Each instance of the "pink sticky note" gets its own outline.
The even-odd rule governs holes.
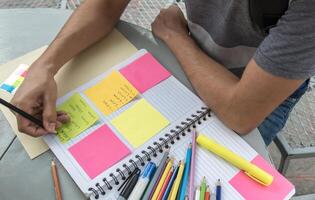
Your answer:
[[[146,53],[146,54],[142,56],[133,62],[122,69],[120,71],[123,76],[141,93],[142,93],[154,86],[160,82],[168,78],[171,74],[149,53]]]
[[[27,73],[27,71],[24,71],[21,75],[21,77],[26,77]]]
[[[72,146],[69,150],[75,159],[88,175],[92,179],[94,178],[107,169],[129,154],[130,154],[130,151],[111,130],[107,125],[103,125],[85,138]]]
[[[251,163],[255,164],[269,173],[275,178],[270,186],[264,186],[258,183],[247,176],[244,172],[240,172],[232,178],[229,182],[246,200],[281,200],[285,198],[290,192],[294,190],[294,186],[285,178],[274,168],[268,163],[259,155],[253,159]]]

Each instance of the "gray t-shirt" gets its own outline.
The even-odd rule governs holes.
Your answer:
[[[186,4],[188,19],[188,24],[192,35],[201,48],[210,56],[231,70],[237,73],[245,67],[250,59],[254,58],[258,65],[271,74],[291,79],[306,79],[315,75],[315,0],[292,0],[287,11],[280,19],[275,27],[271,29],[267,37],[259,27],[255,25],[251,19],[249,11],[249,0],[186,0]]]

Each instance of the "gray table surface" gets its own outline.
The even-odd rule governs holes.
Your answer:
[[[8,124],[1,113],[0,116],[0,200],[23,199],[41,200],[44,199],[55,199],[52,180],[50,173],[50,160],[55,157],[52,152],[48,151],[35,159],[31,161],[27,154],[18,140],[13,134]],[[42,46],[47,44],[51,41],[70,14],[70,11],[50,9],[14,9],[10,10],[0,10],[0,64]],[[116,27],[139,49],[144,48],[148,50],[176,77],[189,88],[192,89],[190,84],[180,67],[176,59],[164,44],[154,38],[150,32],[139,27],[121,21]],[[58,167],[63,196],[65,200],[80,199],[86,199],[83,195],[62,166],[58,163]],[[266,159],[270,161],[268,152],[257,129],[244,138],[252,147]]]

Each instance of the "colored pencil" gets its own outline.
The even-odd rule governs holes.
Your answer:
[[[169,160],[162,175],[156,188],[151,199],[152,200],[157,200],[157,198],[162,188],[164,182],[171,168],[173,163],[173,159],[172,159],[170,160]]]
[[[205,199],[206,187],[206,179],[204,176],[203,178],[200,189],[200,200],[204,200]]]
[[[186,162],[184,172],[183,178],[180,190],[179,196],[179,200],[183,200],[185,199],[187,187],[189,175],[191,162],[192,148],[192,144],[189,144],[189,146],[186,153]]]
[[[51,162],[51,171],[53,179],[55,193],[56,195],[56,200],[62,200],[62,196],[60,187],[58,174],[55,162],[54,161],[53,159]]]
[[[199,200],[200,198],[200,188],[198,185],[195,192],[195,196],[194,200]]]
[[[167,200],[170,195],[173,184],[176,178],[179,167],[180,166],[177,166],[174,171],[174,173],[173,173],[171,178],[166,189],[164,194],[162,198],[162,200]]]
[[[170,194],[169,195],[167,200],[170,200],[171,198],[172,193],[174,192],[174,187],[175,189],[174,184],[174,183],[173,183]],[[175,182],[176,178],[176,176],[174,181]],[[178,167],[179,169],[179,166]],[[177,171],[177,173],[178,173],[178,172]]]
[[[167,164],[168,154],[169,156],[169,150],[165,150],[165,152],[160,162],[158,167],[157,168],[155,173],[146,189],[142,197],[142,200],[150,200],[161,177]]]
[[[192,151],[191,160],[190,171],[189,190],[188,194],[189,196],[189,200],[193,200],[194,196],[194,183],[195,169],[195,165],[196,149],[196,132],[194,129],[192,132]]]
[[[221,184],[220,179],[218,179],[216,187],[216,200],[221,200]]]
[[[208,185],[207,188],[205,195],[205,200],[210,200],[210,188]]]
[[[180,162],[178,173],[174,184],[174,192],[173,190],[171,196],[170,200],[175,200],[177,195],[178,191],[182,178],[183,172],[184,170],[185,162]]]
[[[157,198],[158,200],[162,200],[162,198],[165,192],[170,180],[172,176],[174,171],[174,167],[172,167],[167,176],[163,184],[160,192]]]

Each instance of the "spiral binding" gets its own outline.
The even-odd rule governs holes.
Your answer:
[[[158,153],[162,153],[164,148],[169,148],[169,142],[172,145],[182,137],[186,135],[185,131],[190,132],[192,128],[196,128],[197,125],[199,125],[209,117],[211,117],[210,111],[207,107],[203,107],[184,121],[182,122],[168,133],[164,134],[164,137],[160,137],[158,141],[153,142],[153,145],[148,146],[145,150],[141,151],[142,156],[138,155],[140,154],[135,155],[134,159],[130,159],[127,163],[129,164],[125,163],[121,166],[125,169],[116,168],[116,175],[111,173],[108,178],[103,178],[104,185],[103,187],[98,183],[95,184],[95,188],[91,187],[88,190],[94,195],[95,199],[98,199],[100,195],[106,195],[106,190],[112,190],[112,184],[118,185],[120,184],[119,179],[124,180],[131,174],[133,170],[141,166],[144,166],[146,162],[151,160],[151,156],[156,157]]]

